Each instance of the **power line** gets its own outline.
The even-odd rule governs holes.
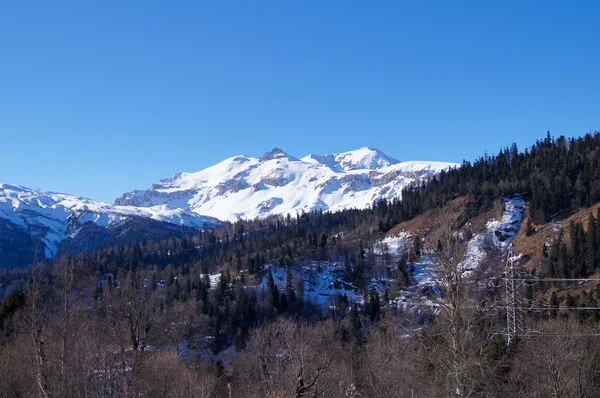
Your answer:
[[[524,321],[524,312],[561,311],[600,311],[600,307],[591,306],[569,307],[562,306],[554,307],[525,306],[521,294],[521,286],[532,286],[536,283],[551,282],[564,282],[577,283],[600,282],[600,278],[550,278],[528,277],[515,268],[515,259],[513,255],[513,246],[511,242],[507,257],[504,277],[495,279],[504,281],[506,291],[505,304],[506,304],[507,322],[506,334],[508,345],[518,335],[527,337],[532,336],[600,336],[600,334],[559,334],[537,333],[530,331],[525,332]],[[498,288],[499,286],[488,284],[492,287]]]
[[[507,344],[510,345],[513,339],[518,335],[524,333],[524,317],[523,312],[520,307],[522,304],[522,299],[519,279],[515,278],[518,276],[518,272],[515,268],[515,259],[513,255],[513,246],[511,242],[509,249],[505,271],[506,310],[507,318]]]
[[[600,333],[576,333],[572,334],[568,333],[553,333],[537,332],[533,331],[535,332],[529,332],[525,333],[522,337],[544,337],[548,336],[569,337],[600,337]]]
[[[538,311],[544,311],[549,310],[553,311],[555,310],[559,311],[566,310],[600,310],[600,307],[566,307],[562,306],[564,307],[522,307],[521,309],[525,310]]]
[[[578,281],[589,282],[595,281],[600,282],[600,279],[592,278],[533,278],[535,277],[527,278],[524,277],[520,279],[524,281],[540,282],[544,282],[549,281],[547,282],[566,281],[570,281],[574,282]],[[498,278],[503,280],[510,279],[505,277],[503,278]]]

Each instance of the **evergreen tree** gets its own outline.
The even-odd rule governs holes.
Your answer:
[[[528,237],[534,234],[535,230],[534,229],[530,218],[528,218],[526,225],[525,233]]]
[[[238,328],[234,339],[234,346],[237,352],[242,351],[246,349],[246,342],[245,333],[244,333],[242,328]]]
[[[359,313],[358,306],[354,304],[350,313],[349,320],[350,335],[356,342],[360,342],[361,338],[361,334],[362,324]]]
[[[6,296],[0,307],[0,330],[3,330],[5,321],[13,316],[25,303],[26,299],[26,294],[19,288],[21,287],[16,287],[11,293]]]
[[[398,265],[398,282],[401,287],[407,287],[409,283],[409,278],[406,259],[403,255],[399,260]]]
[[[289,296],[289,294],[294,292],[293,279],[293,275],[291,269],[291,267],[288,267],[286,273],[286,292]]]
[[[597,221],[593,214],[590,214],[588,225],[588,230],[586,236],[586,242],[587,262],[588,268],[591,272],[596,268],[598,264],[597,251],[596,243],[598,239],[597,234]]]
[[[274,279],[272,273],[271,267],[270,266],[268,270],[267,281],[267,289],[269,294],[268,298],[272,307],[278,309],[279,309],[279,291],[277,286],[274,281]]]
[[[559,301],[556,292],[553,291],[551,295],[550,301],[549,305],[552,310],[551,309],[550,314],[552,318],[556,318],[558,311],[555,309],[559,308]]]
[[[375,289],[372,289],[369,295],[368,308],[368,312],[369,318],[372,323],[376,321],[375,320],[379,318],[380,310],[381,307],[379,295]]]

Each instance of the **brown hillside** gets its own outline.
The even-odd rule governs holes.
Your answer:
[[[545,243],[551,243],[557,239],[561,230],[564,232],[563,237],[564,241],[569,241],[569,234],[568,227],[571,221],[578,222],[583,222],[584,227],[587,231],[588,221],[590,214],[595,214],[600,207],[600,203],[595,205],[578,211],[565,219],[557,220],[541,225],[532,224],[536,232],[530,236],[526,236],[525,232],[527,223],[529,219],[529,209],[526,210],[525,218],[521,228],[514,240],[514,245],[515,253],[522,253],[529,256],[528,261],[522,265],[530,272],[534,267],[538,268],[543,265],[544,259],[542,255],[543,247]]]
[[[493,219],[498,219],[502,216],[503,208],[503,201],[500,199],[495,200],[492,205],[483,206],[483,201],[473,196],[463,196],[453,200],[446,204],[442,210],[455,225],[458,230],[470,222],[469,230],[475,234],[484,230],[487,222]],[[411,220],[399,224],[390,230],[387,235],[390,236],[397,235],[401,232],[408,232],[414,235],[420,235],[424,237],[430,232],[435,216],[436,211],[432,210],[428,210],[423,214],[418,216]]]

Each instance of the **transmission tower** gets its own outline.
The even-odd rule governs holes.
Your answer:
[[[523,297],[522,299],[521,289],[523,280],[519,272],[515,267],[515,261],[512,242],[507,256],[505,275],[506,299],[507,323],[507,343],[509,346],[517,335],[523,334],[524,330]]]

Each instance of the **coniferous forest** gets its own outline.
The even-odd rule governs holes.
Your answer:
[[[591,209],[600,202],[600,132],[577,138],[547,136],[522,151],[514,145],[437,175],[425,183],[404,189],[401,200],[380,200],[367,209],[292,214],[222,224],[180,237],[99,245],[88,251],[62,250],[55,260],[34,260],[28,268],[0,268],[0,397],[444,397],[595,397],[600,389],[599,285],[600,251],[600,210]],[[527,216],[519,237],[541,251],[520,272],[542,282],[523,286],[523,294],[531,305],[524,309],[529,332],[518,335],[508,345],[503,278],[505,253],[490,253],[488,274],[468,277],[457,271],[472,236],[463,231],[479,216],[494,211],[499,199],[518,195],[527,202]],[[417,293],[415,267],[426,255],[437,259],[430,287],[419,292],[421,299],[404,306],[396,305],[401,292]],[[391,261],[380,241],[400,228],[412,236],[400,259]],[[314,280],[336,271],[336,294],[319,303]],[[446,210],[463,197],[471,204],[452,217]],[[545,225],[557,233],[551,241],[539,240]],[[589,213],[583,221],[564,220],[581,211]],[[428,226],[407,230],[420,219],[426,219]]]

